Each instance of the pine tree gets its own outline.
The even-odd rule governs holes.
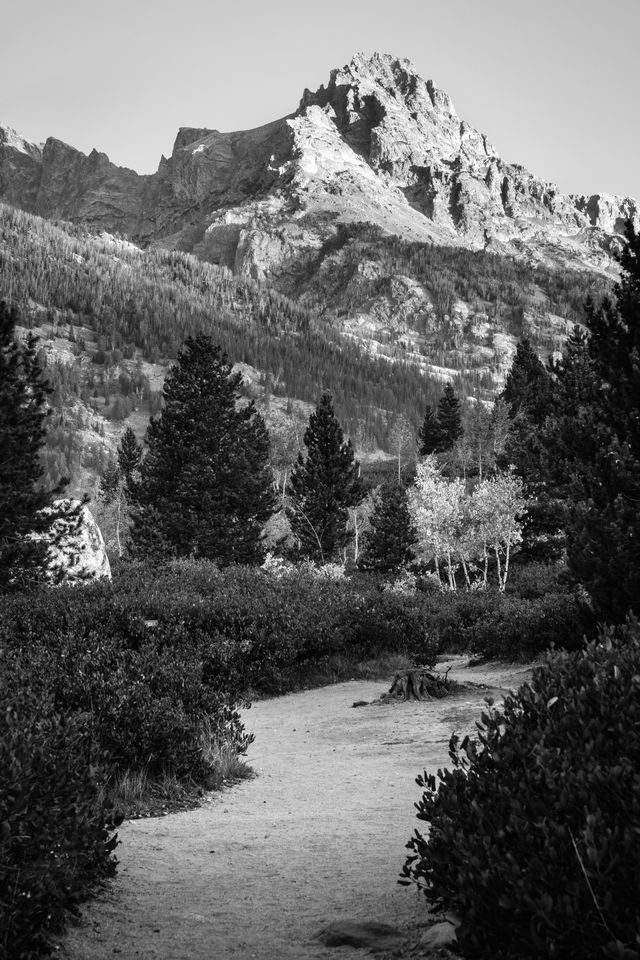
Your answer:
[[[142,445],[138,442],[131,427],[127,426],[122,436],[117,452],[118,466],[127,495],[131,497],[136,481],[136,474],[140,467],[143,451]]]
[[[426,407],[423,424],[418,434],[420,443],[419,452],[422,457],[430,455],[438,451],[441,441],[441,432],[436,415],[431,407]]]
[[[419,452],[422,457],[437,453],[443,453],[451,450],[464,433],[462,421],[460,402],[456,395],[452,385],[448,383],[445,388],[435,411],[430,407],[426,408],[422,426],[418,434],[420,443]]]
[[[367,536],[366,547],[358,565],[363,569],[385,574],[394,572],[410,564],[415,558],[412,546],[417,542],[417,533],[410,517],[405,487],[398,483],[387,483],[380,488],[371,518],[371,527]]]
[[[499,465],[503,468],[512,466],[523,481],[525,494],[530,503],[524,526],[523,540],[518,557],[519,562],[557,560],[564,548],[564,535],[563,530],[564,512],[555,492],[548,482],[543,427],[548,417],[553,416],[557,409],[554,384],[550,374],[533,349],[529,340],[524,338],[517,346],[512,365],[499,398],[508,405],[510,417],[509,429]]]
[[[138,480],[143,451],[142,445],[138,443],[130,426],[124,431],[117,449],[117,460],[108,464],[100,480],[98,497],[105,505],[113,508],[113,522],[117,548],[119,557],[123,557],[123,530],[128,533],[131,521],[130,506],[135,497],[135,487]]]
[[[439,443],[436,452],[445,452],[453,448],[455,444],[463,435],[463,431],[460,402],[455,393],[452,385],[449,383],[445,386],[443,394],[438,403],[437,414],[437,422],[440,433]]]
[[[53,489],[46,490],[42,485],[44,473],[40,460],[46,437],[47,397],[51,391],[37,357],[37,338],[29,334],[23,344],[15,338],[19,317],[17,310],[0,300],[0,588],[13,583],[18,585],[41,578],[46,563],[47,541],[28,537],[32,533],[41,538],[50,534],[52,523],[64,517],[70,532],[79,520],[79,508],[69,512],[52,507],[52,500],[63,492],[66,481],[62,481]]]
[[[567,341],[560,361],[550,361],[550,370],[554,378],[555,410],[546,419],[542,428],[541,438],[544,454],[541,464],[551,491],[569,503],[583,502],[587,495],[585,483],[586,476],[598,459],[599,451],[608,445],[610,438],[607,428],[599,422],[596,411],[599,404],[600,385],[590,350],[588,333],[576,327]]]
[[[268,435],[262,418],[256,411],[253,401],[246,403],[240,395],[241,374],[232,372],[232,366],[225,353],[203,334],[188,339],[165,380],[163,410],[149,425],[146,438],[147,451],[140,468],[140,478],[131,491],[133,499],[132,545],[135,555],[152,557],[195,556],[213,560],[221,564],[258,562],[262,558],[261,532],[274,507],[273,483],[268,461]]]
[[[615,622],[621,621],[629,610],[640,613],[640,236],[629,222],[625,230],[626,244],[619,258],[623,273],[615,292],[615,302],[607,298],[598,309],[591,301],[586,304],[586,321],[589,332],[589,353],[597,381],[589,388],[590,414],[596,424],[597,450],[586,448],[580,477],[586,496],[584,505],[573,510],[568,539],[568,559],[573,573],[589,590],[599,617]]]
[[[518,343],[515,355],[500,398],[509,405],[511,418],[514,420],[519,413],[524,414],[531,423],[540,425],[548,414],[553,402],[553,385],[548,372],[531,345],[530,341],[526,338]]]
[[[364,492],[358,475],[360,466],[355,460],[350,440],[345,441],[342,429],[334,414],[331,394],[325,392],[310,419],[303,440],[307,450],[306,458],[300,452],[288,483],[289,502],[287,513],[294,535],[299,542],[301,555],[324,563],[336,558],[348,539],[347,526],[348,508],[354,506],[362,499]]]

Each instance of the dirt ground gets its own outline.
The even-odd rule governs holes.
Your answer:
[[[331,956],[347,960],[364,955],[351,947],[328,949],[312,938],[317,931],[333,921],[348,919],[382,921],[406,931],[408,946],[427,917],[424,899],[416,890],[397,885],[407,841],[417,826],[414,805],[421,795],[414,778],[425,769],[432,772],[449,763],[447,748],[451,732],[472,732],[486,696],[519,686],[529,672],[517,666],[465,667],[459,659],[449,675],[482,685],[441,701],[379,704],[353,709],[354,700],[373,700],[390,687],[386,682],[353,681],[257,703],[245,713],[246,726],[257,735],[247,758],[258,776],[208,798],[201,808],[169,816],[127,822],[120,827],[119,872],[111,887],[83,909],[82,923],[71,928],[57,955],[69,960],[102,960],[119,955],[124,960],[246,960],[320,960]]]

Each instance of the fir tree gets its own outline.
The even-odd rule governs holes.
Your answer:
[[[445,386],[443,394],[438,403],[437,414],[437,422],[440,434],[439,443],[436,452],[445,452],[453,448],[455,444],[463,435],[463,430],[460,406],[460,402],[455,393],[452,385],[449,383]]]
[[[526,338],[518,343],[515,355],[500,398],[509,405],[511,418],[515,420],[516,416],[521,412],[531,423],[539,425],[544,421],[553,403],[553,385],[548,372],[531,345],[530,341]]]
[[[325,392],[310,419],[303,440],[307,449],[306,458],[300,452],[288,483],[289,503],[286,511],[294,534],[299,542],[301,555],[324,563],[335,558],[348,540],[347,526],[348,508],[356,505],[364,497],[359,475],[359,464],[355,461],[351,440],[345,440],[342,429],[334,414],[331,394]]]
[[[512,365],[499,398],[508,405],[510,417],[509,429],[499,465],[503,468],[513,466],[517,474],[523,480],[525,495],[530,502],[524,525],[523,540],[518,557],[519,561],[546,561],[557,559],[564,549],[563,512],[562,506],[555,492],[548,482],[543,427],[547,418],[555,413],[557,405],[552,377],[533,349],[528,339],[524,339],[517,346]]]
[[[134,433],[131,427],[127,426],[122,436],[117,452],[118,467],[124,484],[125,490],[130,497],[132,495],[136,480],[136,474],[140,467],[143,450],[142,445],[137,441]]]
[[[410,564],[415,558],[412,546],[417,542],[417,533],[410,517],[405,487],[398,483],[387,483],[380,488],[371,518],[371,527],[367,537],[366,547],[358,565],[363,569],[374,571],[384,574],[392,573]]]
[[[419,452],[422,457],[430,455],[438,451],[440,447],[441,439],[441,431],[435,413],[431,407],[426,407],[423,423],[418,434],[420,443]]]
[[[106,506],[113,507],[113,520],[118,556],[123,557],[123,540],[122,531],[128,532],[131,520],[130,513],[130,506],[135,497],[135,490],[139,477],[139,471],[143,452],[142,445],[138,443],[130,426],[124,431],[117,449],[117,460],[108,464],[101,478],[98,497]]]
[[[256,412],[253,402],[246,403],[240,396],[241,374],[232,372],[232,366],[225,353],[203,334],[187,340],[164,384],[164,406],[158,418],[151,420],[146,437],[147,451],[140,468],[140,480],[134,484],[132,542],[135,555],[156,557],[193,556],[207,558],[222,564],[258,562],[262,556],[261,534],[274,505],[272,476],[268,463],[268,437],[262,417]]]
[[[79,508],[66,511],[52,507],[52,499],[63,491],[66,481],[61,481],[56,488],[48,490],[42,487],[43,469],[40,459],[46,437],[47,399],[50,390],[37,357],[37,338],[29,334],[23,344],[16,339],[16,328],[19,318],[17,310],[0,300],[0,588],[12,583],[19,585],[41,578],[46,562],[46,540],[30,538],[30,533],[40,537],[50,534],[52,524],[58,519],[67,519],[67,530],[72,531],[75,522],[79,522]]]
[[[591,594],[598,616],[613,622],[620,622],[630,610],[640,613],[640,237],[629,222],[625,230],[626,244],[619,258],[623,273],[615,292],[615,302],[607,298],[598,309],[589,301],[586,307],[586,321],[589,331],[589,353],[596,379],[589,388],[590,408],[589,415],[595,424],[597,450],[585,446],[581,462],[580,480],[586,494],[584,504],[573,511],[568,538],[569,567]]]

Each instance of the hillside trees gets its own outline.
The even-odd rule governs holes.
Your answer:
[[[303,440],[307,449],[305,457],[301,451],[289,480],[287,514],[294,535],[298,541],[300,554],[323,563],[335,559],[348,540],[347,526],[348,510],[360,502],[364,493],[350,440],[345,440],[342,429],[334,413],[331,393],[324,393],[309,421]]]
[[[258,562],[262,557],[261,532],[274,507],[273,481],[268,463],[269,447],[265,423],[251,402],[243,401],[240,394],[241,374],[233,372],[228,356],[206,334],[188,338],[164,384],[164,406],[159,417],[150,422],[146,437],[147,451],[140,468],[140,478],[131,489],[133,526],[131,531],[133,554],[146,557],[195,556],[213,560],[221,564]]]

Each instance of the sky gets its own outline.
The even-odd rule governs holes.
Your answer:
[[[37,143],[52,135],[88,153],[94,148],[107,153],[113,162],[146,173],[156,170],[161,154],[169,155],[179,126],[232,130],[254,127],[294,112],[305,87],[313,89],[328,81],[330,69],[346,64],[356,52],[381,52],[411,59],[420,74],[451,95],[459,116],[486,134],[502,157],[556,183],[563,192],[591,194],[601,192],[640,197],[640,55],[640,0],[416,0],[325,0],[313,4],[297,0],[1,0],[0,120]]]

